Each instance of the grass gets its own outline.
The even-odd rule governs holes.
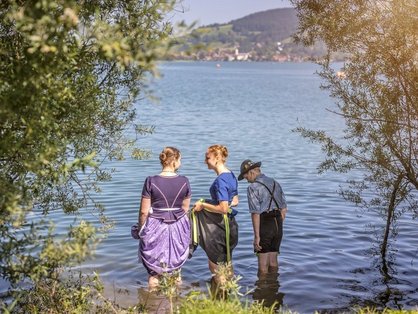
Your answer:
[[[68,313],[112,313],[116,314],[135,313],[148,313],[149,309],[146,303],[125,308],[120,306],[115,302],[109,300],[103,296],[103,287],[97,275],[87,276],[81,274],[76,276],[67,276],[60,280],[48,280],[40,283],[28,290],[20,290],[18,294],[13,295],[14,301],[5,305],[0,299],[0,313],[49,313],[53,314]],[[156,292],[165,296],[170,304],[164,311],[173,314],[246,314],[297,313],[284,308],[278,308],[277,304],[267,306],[259,302],[243,301],[246,294],[241,293],[239,283],[240,277],[233,274],[232,267],[228,264],[218,266],[215,283],[209,293],[204,293],[200,291],[193,291],[184,297],[179,297],[178,283],[179,273],[163,274]],[[368,308],[355,308],[345,313],[368,314],[418,314],[418,308],[414,310],[400,310],[382,309]]]

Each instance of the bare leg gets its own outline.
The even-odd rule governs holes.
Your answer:
[[[182,279],[181,274],[180,272],[176,281],[176,285],[178,286],[182,284]]]
[[[220,266],[222,267],[220,271],[219,270],[218,265],[208,260],[209,268],[212,274],[214,280],[218,285],[223,286],[227,283],[227,281],[231,279],[233,275],[233,268],[231,263],[227,263],[229,264]],[[224,267],[228,267],[229,268],[224,268]]]
[[[148,282],[148,286],[150,291],[154,290],[158,287],[159,283],[159,281],[158,276],[149,276]]]
[[[208,259],[209,270],[211,271],[212,275],[215,275],[216,273],[217,268],[217,264],[214,263],[209,260]]]
[[[269,259],[269,267],[273,267],[278,268],[278,253],[276,252],[270,252],[268,253]]]
[[[217,285],[224,285],[226,280],[226,279],[224,276],[217,274],[217,270],[218,268],[217,264],[214,263],[209,260],[208,259],[209,269],[211,271],[214,281]]]
[[[276,252],[269,252],[267,253],[259,253],[258,258],[258,267],[259,275],[264,274],[270,272],[274,272],[278,270],[278,263],[277,259],[278,253]]]
[[[278,253],[276,252],[269,252],[268,255],[268,271],[271,272],[277,272],[278,270]]]
[[[258,256],[258,270],[259,274],[264,274],[268,272],[269,264],[269,253],[259,253]]]

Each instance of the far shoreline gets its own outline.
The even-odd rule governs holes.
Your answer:
[[[195,59],[197,60],[187,59],[163,59],[158,61],[158,63],[202,63],[225,64],[242,64],[249,63],[247,64],[256,63],[263,63],[286,64],[293,64],[306,63],[317,64],[325,60],[324,59],[310,60],[294,60],[286,61],[264,60],[245,60],[247,61],[235,60],[231,61],[227,60],[201,60]],[[342,60],[337,59],[335,60],[330,60],[330,64],[343,63],[348,62],[348,59]]]

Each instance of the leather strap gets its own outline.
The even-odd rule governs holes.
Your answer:
[[[259,181],[255,180],[254,182],[256,182],[262,185],[267,189],[271,196],[271,197],[268,210],[266,211],[268,212],[270,211],[271,203],[273,199],[275,203],[277,207],[277,209],[281,210],[280,209],[279,205],[275,198],[273,192],[274,194],[275,187],[276,185],[274,180],[273,191],[270,190],[267,185]]]

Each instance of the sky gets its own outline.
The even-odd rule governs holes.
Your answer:
[[[243,17],[250,14],[271,9],[290,7],[292,6],[289,0],[181,0],[179,4],[177,4],[175,13],[173,13],[172,21],[176,22],[184,20],[188,25],[197,20],[197,25],[200,26],[216,23],[226,23],[232,20]]]

